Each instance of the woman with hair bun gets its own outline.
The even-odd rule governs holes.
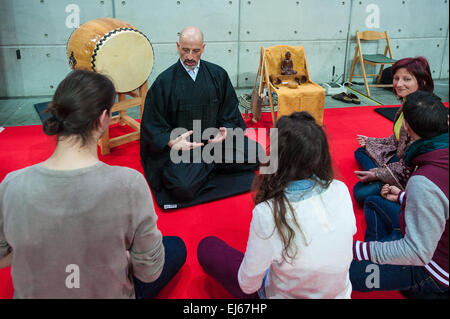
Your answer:
[[[116,93],[113,83],[105,76],[90,71],[78,70],[69,74],[59,85],[47,111],[52,115],[43,125],[44,133],[57,138],[57,145],[52,155],[43,162],[8,174],[0,185],[0,265],[4,267],[10,264],[16,298],[152,298],[158,293],[184,264],[186,257],[186,247],[179,237],[163,237],[157,227],[157,219],[150,190],[143,175],[130,168],[108,165],[100,161],[97,154],[97,143],[109,125]]]

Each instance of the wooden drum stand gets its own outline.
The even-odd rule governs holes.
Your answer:
[[[118,123],[122,126],[127,125],[136,131],[116,137],[110,139],[109,134],[109,127],[99,141],[100,150],[102,155],[106,155],[110,153],[111,148],[112,148],[140,139],[140,122],[139,122],[132,118],[127,113],[127,109],[139,105],[140,107],[140,120],[142,117],[148,86],[148,80],[138,88],[132,91],[123,93],[118,93],[118,101],[113,106],[111,112],[119,112],[119,114],[112,117],[110,124],[111,125]],[[131,99],[126,99],[127,94],[133,98]]]

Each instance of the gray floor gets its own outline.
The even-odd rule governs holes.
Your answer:
[[[34,104],[44,102],[50,101],[52,96],[41,96],[43,97],[21,98],[14,98],[10,99],[4,98],[0,99],[0,127],[12,126],[35,125],[41,124],[41,121],[34,107]],[[382,88],[371,88],[371,94],[370,98],[366,97],[364,86],[354,85],[346,91],[356,94],[361,101],[360,106],[375,105],[394,105],[400,103],[393,94],[391,90],[387,90]],[[435,94],[441,97],[443,102],[449,102],[449,80],[439,80],[435,82]],[[334,99],[330,96],[326,96],[325,101],[325,108],[333,108],[357,106],[356,104],[339,101]],[[139,108],[135,107],[128,110],[128,114],[134,118],[139,118]],[[236,89],[237,96],[240,96],[245,93],[251,94],[252,88],[246,89]],[[240,107],[241,111],[244,112],[244,108]],[[268,111],[268,108],[264,108],[263,111]]]
[[[388,89],[380,88],[372,87],[374,88],[370,88],[371,98],[374,102],[378,102],[379,104],[386,105],[398,104],[399,102],[393,94],[392,89]],[[434,88],[434,93],[441,98],[443,102],[449,102],[449,80],[438,80],[434,82],[435,87]],[[354,85],[350,88],[364,95],[366,94],[364,85]]]

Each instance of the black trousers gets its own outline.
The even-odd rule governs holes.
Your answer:
[[[232,174],[241,172],[258,170],[259,166],[258,154],[265,153],[260,144],[244,136],[240,144],[236,142],[236,138],[234,138],[233,143],[222,142],[222,152],[215,157],[216,161],[209,163],[204,161],[204,155],[194,161],[196,155],[208,153],[212,157],[217,154],[209,151],[207,144],[199,150],[190,150],[188,155],[185,153],[186,158],[189,158],[188,162],[175,163],[170,159],[164,167],[162,174],[162,180],[163,184],[167,190],[176,200],[183,201],[187,201],[194,198],[198,195],[220,186],[215,184],[213,177],[216,174]]]

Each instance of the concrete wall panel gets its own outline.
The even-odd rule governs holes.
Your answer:
[[[0,45],[47,45],[66,44],[69,37],[74,30],[71,26],[74,21],[71,16],[76,12],[73,9],[66,13],[66,8],[70,9],[69,5],[74,5],[78,6],[79,12],[79,22],[80,24],[96,18],[105,17],[112,17],[113,13],[112,4],[112,0],[4,0],[0,0]]]
[[[152,43],[163,43],[174,42],[178,40],[178,34],[185,26],[195,25],[203,30],[205,37],[205,41],[237,41],[238,36],[239,8],[237,0],[178,0],[161,1],[157,0],[131,0],[125,1],[119,0],[115,0],[116,17],[134,25],[147,35]]]
[[[220,65],[228,71],[233,85],[239,87],[252,87],[258,67],[260,47],[281,44],[301,45],[305,46],[310,72],[313,80],[319,83],[332,81],[333,66],[335,66],[335,80],[346,71],[339,81],[347,81],[354,53],[356,30],[387,30],[391,38],[395,58],[422,55],[429,59],[434,78],[449,78],[449,50],[448,39],[449,21],[449,0],[278,0],[169,0],[165,1],[151,0],[0,0],[0,96],[29,96],[53,94],[55,87],[69,70],[65,53],[67,41],[74,28],[67,24],[75,12],[66,9],[78,8],[80,24],[99,17],[116,17],[134,25],[150,39],[155,53],[155,66],[149,79],[151,84],[160,73],[178,59],[175,43],[182,28],[192,24],[200,27],[205,34],[206,48],[203,58]],[[383,51],[384,43],[366,45],[366,54]],[[15,56],[18,49],[22,55],[20,60]]]
[[[449,5],[447,0],[431,0],[427,1],[419,0],[354,0],[351,15],[352,20],[351,24],[350,33],[354,38],[356,31],[370,30],[381,31],[388,31],[390,38],[411,38],[434,37],[445,37],[447,32],[449,17]],[[371,26],[377,22],[371,18],[375,18],[377,11],[379,14],[378,27]]]
[[[241,41],[292,41],[342,39],[346,39],[350,10],[349,11],[350,1],[334,1],[328,0],[325,6],[323,1],[307,0],[300,1],[292,0],[282,0],[278,1],[262,0],[255,0],[251,1],[241,1],[240,38]]]
[[[0,66],[4,68],[5,64],[11,72],[7,72],[0,76],[0,96],[9,96],[13,97],[24,96],[37,96],[50,95],[54,94],[57,86],[71,70],[68,64],[65,53],[65,47],[61,46],[35,46],[31,47],[19,47],[21,58],[19,61],[16,55],[16,48],[0,48]]]

